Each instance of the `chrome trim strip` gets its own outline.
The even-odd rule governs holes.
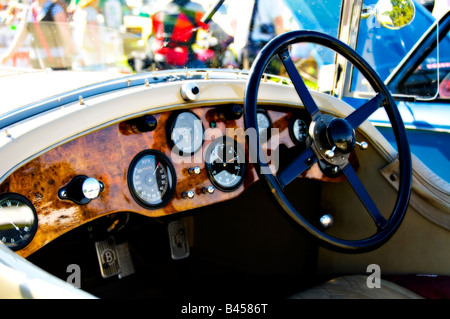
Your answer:
[[[409,124],[405,124],[405,128],[408,130],[416,130],[432,132],[439,133],[450,133],[450,129],[434,128],[428,128],[418,127],[414,125]],[[373,121],[369,119],[370,123],[372,124],[376,127],[391,127],[391,125],[387,123],[381,122]]]

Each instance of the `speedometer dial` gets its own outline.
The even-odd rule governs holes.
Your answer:
[[[203,125],[200,119],[193,113],[188,111],[184,111],[175,115],[170,122],[168,136],[170,136],[170,142],[176,152],[180,155],[186,155],[188,156],[193,154],[202,146],[203,140],[203,131],[204,133]]]
[[[11,193],[0,194],[0,241],[12,250],[18,250],[26,246],[32,239],[37,229],[37,214],[31,202],[26,198],[18,194]]]
[[[128,182],[131,193],[135,200],[142,206],[148,208],[156,208],[164,206],[172,197],[175,191],[176,179],[175,171],[172,164],[166,156],[160,152],[153,150],[147,150],[138,154],[131,163],[128,174]]]
[[[245,154],[240,144],[235,140],[225,136],[225,137],[217,139],[211,143],[206,155],[206,168],[209,176],[213,184],[219,189],[225,191],[231,191],[239,187],[243,181],[245,172]]]

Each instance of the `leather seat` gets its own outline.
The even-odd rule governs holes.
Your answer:
[[[367,284],[367,276],[361,275],[355,275],[353,276],[345,276],[336,278],[324,283],[301,292],[291,297],[290,299],[423,299],[423,297],[403,287],[389,281],[381,279],[381,288],[369,288]]]

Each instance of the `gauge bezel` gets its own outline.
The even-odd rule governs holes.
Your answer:
[[[204,141],[204,137],[205,131],[203,123],[199,116],[191,110],[179,110],[181,111],[176,111],[172,113],[169,117],[168,121],[169,125],[166,126],[166,135],[169,145],[176,154],[180,156],[191,156],[201,149],[203,145]],[[198,148],[190,152],[186,152],[178,148],[175,142],[172,138],[172,134],[176,123],[178,118],[182,113],[189,113],[195,117],[200,122],[202,131],[201,132],[202,134],[201,143]]]
[[[31,209],[34,216],[33,226],[32,224],[31,229],[29,232],[29,237],[20,244],[13,247],[8,246],[8,244],[4,243],[6,247],[14,251],[17,251],[22,249],[26,247],[33,239],[37,231],[38,227],[38,218],[36,210],[34,206],[29,199],[22,195],[15,193],[7,192],[9,193],[4,193],[0,194],[0,201],[10,198],[16,200],[21,201]]]
[[[260,113],[263,114],[267,118],[269,122],[269,126],[267,129],[267,134],[263,135],[259,134],[262,143],[264,143],[271,139],[271,134],[273,126],[273,123],[271,118],[267,110],[260,108],[258,108],[257,111],[257,117],[259,112]],[[262,138],[265,137],[267,138]]]
[[[308,134],[309,127],[309,123],[303,118],[297,115],[294,115],[291,119],[289,123],[289,134],[291,139],[294,143],[296,145],[304,145],[306,142],[307,138],[307,136],[303,142],[299,141],[296,137],[294,131],[294,124],[296,120],[301,120],[306,126],[307,132]]]
[[[175,192],[177,178],[175,169],[169,158],[163,153],[159,151],[150,149],[139,152],[135,157],[134,157],[129,166],[127,176],[128,187],[131,194],[135,201],[141,206],[148,209],[157,209],[166,206],[173,197]],[[152,155],[156,157],[163,163],[166,168],[166,170],[170,170],[171,177],[170,181],[169,188],[163,196],[160,203],[154,204],[146,202],[137,195],[133,181],[133,173],[136,165],[142,157],[147,155]]]
[[[205,165],[208,176],[213,185],[218,189],[225,192],[229,192],[233,191],[237,189],[241,186],[244,181],[246,173],[246,164],[245,151],[241,144],[234,139],[230,137],[226,136],[221,137],[217,138],[208,145],[207,152],[205,158]],[[222,185],[219,181],[217,181],[211,170],[211,162],[210,160],[211,152],[215,146],[220,143],[226,144],[229,143],[233,143],[234,149],[240,156],[244,161],[239,163],[241,175],[240,173],[240,181],[236,184],[230,187]]]

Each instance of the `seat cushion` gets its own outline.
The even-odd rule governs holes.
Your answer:
[[[423,299],[423,297],[403,287],[389,281],[381,279],[381,283],[380,288],[369,288],[367,284],[367,276],[361,275],[356,275],[352,276],[345,276],[336,278],[324,283],[301,292],[292,296],[291,299]]]

